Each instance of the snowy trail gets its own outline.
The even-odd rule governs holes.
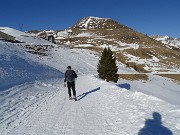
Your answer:
[[[10,114],[6,120],[1,121],[1,135],[13,135],[15,134],[20,135],[67,135],[80,135],[89,134],[94,135],[105,134],[120,135],[118,134],[127,135],[136,135],[145,125],[145,119],[153,119],[152,115],[155,111],[161,115],[162,119],[163,126],[169,130],[173,131],[173,135],[177,135],[180,134],[180,125],[177,124],[180,122],[180,111],[179,107],[171,105],[165,102],[154,97],[143,94],[142,93],[129,91],[125,89],[122,89],[113,84],[107,83],[96,78],[91,75],[85,75],[79,77],[76,85],[78,100],[77,102],[68,99],[67,90],[63,86],[63,80],[57,80],[53,82],[49,83],[45,82],[42,83],[36,82],[35,85],[25,86],[20,86],[17,88],[20,92],[23,89],[36,89],[47,91],[43,94],[37,93],[40,97],[32,99],[32,97],[21,102],[21,104],[17,100],[16,105]],[[18,108],[20,108],[17,115],[15,112]],[[88,84],[88,80],[91,80]],[[174,119],[175,116],[178,119]]]

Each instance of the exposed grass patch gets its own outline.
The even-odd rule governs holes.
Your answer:
[[[165,77],[170,78],[174,80],[176,82],[180,84],[180,74],[155,74],[163,77]]]
[[[128,67],[131,67],[135,70],[141,73],[149,73],[149,71],[145,70],[144,67],[146,65],[141,64],[138,64],[134,62],[128,62],[128,58],[126,57],[121,53],[116,53],[116,55],[115,55],[118,61],[119,61],[124,64]]]
[[[8,41],[17,41],[14,39],[16,38],[12,36],[7,34],[0,31],[0,39],[4,39]]]
[[[128,57],[125,57],[122,53],[116,52],[115,57],[116,55],[116,59],[120,62],[124,64],[126,64],[127,58]]]
[[[25,45],[24,47],[28,49],[27,53],[28,52],[34,54],[45,56],[49,55],[45,52],[49,51],[47,50],[53,48],[53,46],[51,45]]]
[[[144,74],[119,74],[119,77],[126,80],[132,80],[130,81],[139,80],[143,80],[147,81],[148,79],[148,75]]]
[[[135,69],[137,71],[141,73],[148,73],[148,71],[144,69],[144,65],[142,64],[137,64],[134,62],[128,62],[126,63],[127,67],[131,67]]]
[[[135,80],[143,80],[147,81],[149,78],[148,79],[148,74],[119,74],[119,78],[123,78],[122,79],[134,81]],[[162,77],[166,77],[175,80],[173,81],[179,84],[180,84],[180,74],[155,74],[153,75],[158,75]]]
[[[149,48],[140,48],[136,49],[129,49],[123,50],[129,54],[130,54],[134,56],[140,57],[142,59],[152,59],[152,56],[156,56],[155,55],[152,51],[151,52]]]

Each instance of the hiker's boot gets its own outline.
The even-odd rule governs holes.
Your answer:
[[[75,101],[77,101],[77,97],[75,96],[73,96]]]

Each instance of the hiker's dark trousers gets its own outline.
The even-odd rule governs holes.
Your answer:
[[[76,96],[75,86],[75,82],[67,82],[68,92],[70,98],[71,96],[71,88],[73,92],[73,96]]]

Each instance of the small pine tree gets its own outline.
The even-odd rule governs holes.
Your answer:
[[[108,46],[108,50],[106,47],[103,51],[101,56],[99,60],[99,62],[97,66],[97,70],[100,78],[105,79],[103,80],[107,80],[107,82],[111,81],[115,82],[119,81],[118,80],[119,75],[117,73],[118,69],[116,65],[116,59],[113,54],[113,53],[109,47]]]

